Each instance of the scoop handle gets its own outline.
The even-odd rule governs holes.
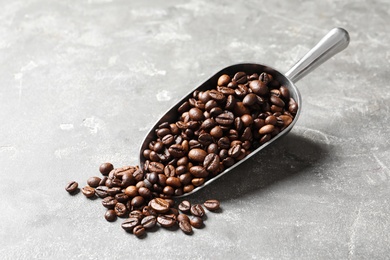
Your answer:
[[[350,42],[350,38],[348,33],[345,29],[341,28],[334,28],[320,40],[320,42],[315,46],[304,56],[287,72],[285,74],[291,81],[295,83],[305,76],[313,70],[333,56],[346,48]]]

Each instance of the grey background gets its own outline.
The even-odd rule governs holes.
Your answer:
[[[388,259],[390,238],[389,203],[390,186],[389,113],[390,92],[389,81],[390,3],[384,0],[370,1],[213,1],[203,0],[177,1],[71,0],[67,1],[16,0],[1,1],[0,16],[0,208],[0,259],[330,259]],[[297,83],[303,98],[302,114],[291,133],[206,189],[190,198],[194,202],[201,202],[207,198],[216,198],[222,201],[222,212],[208,214],[205,227],[188,236],[179,231],[157,230],[141,240],[121,230],[119,221],[110,224],[103,219],[104,210],[99,200],[88,200],[81,193],[72,197],[63,190],[68,181],[77,180],[83,186],[87,178],[97,174],[100,163],[110,160],[116,167],[137,164],[138,147],[143,137],[156,120],[176,101],[221,68],[240,62],[254,62],[267,64],[285,72],[332,28],[337,26],[347,28],[351,37],[351,46]]]

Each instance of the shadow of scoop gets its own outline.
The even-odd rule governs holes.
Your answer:
[[[262,189],[284,179],[291,178],[294,176],[308,172],[317,164],[326,159],[328,152],[327,148],[306,138],[296,134],[290,133],[257,154],[247,161],[207,187],[196,193],[195,197],[200,200],[204,200],[212,198],[216,198],[222,201],[246,196],[252,193],[261,192]]]

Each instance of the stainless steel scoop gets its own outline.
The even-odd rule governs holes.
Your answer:
[[[289,132],[295,124],[300,114],[302,107],[301,95],[294,83],[295,83],[324,62],[347,47],[350,40],[348,32],[344,29],[340,28],[334,28],[320,40],[320,42],[313,48],[286,73],[284,75],[271,67],[265,65],[250,63],[245,63],[232,65],[221,70],[212,76],[202,84],[190,92],[175,105],[169,109],[153,127],[146,136],[140,148],[139,161],[140,167],[144,167],[145,160],[143,156],[143,151],[148,148],[148,144],[155,138],[155,130],[162,122],[175,122],[179,116],[177,110],[180,105],[191,97],[195,90],[203,91],[215,88],[218,78],[223,74],[234,75],[236,72],[243,71],[249,74],[265,72],[272,74],[280,83],[288,88],[290,92],[290,96],[298,103],[298,110],[292,123],[285,129],[269,141],[265,143],[253,151],[243,159],[237,162],[232,166],[227,168],[216,176],[208,180],[202,185],[189,192],[175,198],[183,197],[192,194],[211,183],[228,172],[240,165],[254,155],[275,141]]]

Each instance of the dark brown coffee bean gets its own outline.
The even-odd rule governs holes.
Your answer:
[[[137,187],[132,185],[133,186],[128,186],[125,190],[125,194],[132,198],[138,195],[138,189]]]
[[[262,82],[266,84],[270,82],[272,80],[272,76],[269,74],[265,72],[264,72],[260,74],[259,79]]]
[[[144,206],[142,209],[142,216],[156,216],[158,215],[157,212],[156,212],[149,206]]]
[[[193,178],[191,181],[191,183],[194,185],[192,186],[198,187],[204,184],[205,180],[205,179],[201,177],[199,178]]]
[[[114,168],[112,164],[108,162],[104,163],[99,166],[99,170],[103,176],[104,175],[107,176]]]
[[[129,218],[136,218],[140,220],[141,221],[144,217],[143,212],[142,212],[139,210],[132,210],[129,214]],[[146,205],[145,207],[147,207]]]
[[[105,186],[106,182],[108,178],[107,176],[103,176],[103,179],[102,177],[98,185],[99,186]]]
[[[174,136],[171,134],[167,134],[169,135],[164,136],[161,140],[164,145],[167,146],[171,145],[175,140]]]
[[[141,221],[141,225],[146,229],[150,229],[156,226],[157,221],[156,216],[152,215],[151,215],[144,217]]]
[[[258,99],[257,100],[257,95],[253,93],[250,93],[248,94],[244,97],[242,103],[243,101],[243,104],[247,106],[251,106],[257,103]]]
[[[134,228],[134,227],[138,226],[140,222],[138,218],[132,217],[131,217],[127,219],[121,224],[121,227],[125,230],[129,232],[132,232]]]
[[[114,209],[115,206],[118,202],[114,197],[110,196],[106,197],[102,200],[102,205],[107,208],[110,209]]]
[[[203,220],[201,217],[193,216],[192,216],[188,219],[190,219],[190,223],[192,227],[197,228],[198,228],[198,229],[203,227]]]
[[[108,210],[107,210],[104,216],[107,221],[112,222],[116,220],[117,218],[117,216],[114,210],[110,209]]]
[[[222,108],[218,107],[216,107],[212,108],[209,112],[211,117],[216,117],[222,113],[223,113],[223,112]]]
[[[166,184],[173,187],[174,188],[176,188],[181,187],[181,183],[179,178],[177,177],[168,177],[166,181]]]
[[[189,220],[183,220],[179,221],[179,228],[186,234],[191,234],[193,232],[192,227]]]
[[[249,108],[244,105],[243,102],[237,102],[235,107],[233,111],[236,116],[241,116],[245,114],[250,114],[250,112]]]
[[[251,141],[253,137],[252,131],[250,127],[246,127],[243,132],[241,137],[241,141]]]
[[[218,124],[225,126],[230,126],[234,121],[234,115],[233,113],[229,111],[225,111],[216,117],[215,120]]]
[[[209,153],[213,153],[217,154],[219,153],[219,149],[217,144],[213,143],[211,143],[207,148],[207,152]]]
[[[178,205],[178,209],[184,213],[189,213],[191,208],[191,204],[188,200],[184,200]]]
[[[192,119],[190,120],[199,121],[204,119],[203,111],[198,108],[194,107],[195,108],[191,108],[188,113],[189,113],[189,117]]]
[[[187,173],[187,166],[185,165],[181,165],[177,167],[176,170],[176,175],[180,175],[185,173],[186,171]]]
[[[158,213],[165,213],[169,211],[170,207],[169,202],[161,198],[156,198],[150,201],[150,207],[155,211]]]
[[[220,160],[218,155],[211,153],[213,154],[208,154],[205,158],[203,164],[207,171],[213,173],[217,172],[219,168]]]
[[[163,173],[164,169],[164,165],[162,163],[156,162],[150,162],[149,167],[150,168],[148,168],[150,172],[154,172],[158,174],[159,173]]]
[[[296,102],[293,98],[290,98],[289,103],[289,112],[294,115],[297,113],[298,107],[297,103]]]
[[[123,217],[125,216],[127,212],[127,208],[126,208],[125,204],[119,202],[115,205],[114,210],[115,212],[118,217]]]
[[[234,165],[235,161],[234,158],[230,157],[226,157],[226,158],[222,160],[223,165],[227,168],[228,168],[233,165]]]
[[[209,112],[212,110],[210,109],[214,109],[213,108],[218,106],[218,103],[214,100],[210,100],[206,103],[205,104],[205,110]]]
[[[233,110],[233,109],[236,104],[236,102],[237,102],[235,97],[233,96],[235,95],[229,95],[226,100],[225,109],[227,110],[231,110],[229,111]]]
[[[254,80],[249,83],[249,86],[253,93],[255,94],[264,96],[265,95],[268,93],[268,88],[266,84],[260,80]]]
[[[108,191],[109,188],[106,186],[97,186],[99,187],[95,188],[95,193],[98,197],[103,198],[107,197],[108,195],[107,191]]]
[[[226,99],[225,95],[217,90],[213,89],[209,92],[210,97],[218,103],[221,103],[225,101]]]
[[[220,138],[217,143],[219,147],[219,148],[224,149],[228,149],[230,146],[230,142],[229,138],[225,136],[225,137]]]
[[[182,145],[180,144],[174,144],[172,145],[168,148],[169,154],[176,158],[179,158],[184,156],[185,155],[185,151]]]
[[[233,95],[235,94],[235,89],[232,87],[227,87],[221,86],[217,86],[217,91],[218,91],[226,96]],[[228,86],[231,84],[229,82]]]
[[[124,193],[119,193],[115,195],[115,198],[118,202],[125,203],[129,200],[130,197]]]
[[[131,201],[131,205],[136,208],[140,207],[140,206],[144,205],[145,201],[144,197],[140,196],[135,196]]]
[[[241,120],[243,124],[244,127],[247,127],[252,125],[253,121],[253,120],[252,116],[248,114],[245,114],[241,116]]]
[[[243,84],[247,82],[247,76],[245,72],[238,72],[234,75],[233,80],[233,81],[237,82],[239,84]]]
[[[219,138],[223,136],[223,131],[221,127],[220,126],[216,126],[210,130],[210,135],[215,138]]]
[[[86,186],[81,189],[81,190],[84,195],[88,198],[91,198],[95,196],[95,189],[89,186]]]
[[[144,171],[143,173],[142,169],[137,169],[133,174],[134,180],[137,182],[141,181],[144,177]]]
[[[285,86],[281,86],[279,89],[280,93],[284,100],[288,101],[290,98],[290,94],[289,89]]]
[[[98,187],[101,180],[101,178],[94,176],[95,177],[91,177],[87,180],[87,184],[91,187],[95,188]]]
[[[172,186],[166,185],[168,186],[163,187],[162,191],[164,195],[167,195],[169,197],[173,195],[175,190]]]
[[[186,101],[178,108],[178,112],[181,114],[189,110],[190,108],[190,103],[187,101]]]
[[[192,205],[190,210],[191,214],[195,216],[202,217],[205,215],[205,212],[203,208],[200,204],[194,204],[196,205]]]
[[[176,216],[173,214],[167,214],[163,215],[159,215],[157,218],[157,222],[163,227],[168,228],[174,226],[176,223]]]
[[[259,134],[263,135],[272,133],[275,128],[274,125],[268,124],[264,126],[259,129]]]
[[[141,225],[138,225],[134,227],[132,231],[135,236],[137,237],[141,237],[145,235],[146,233],[146,232],[145,228]]]
[[[263,144],[267,142],[271,139],[271,134],[265,134],[260,140],[260,144]]]
[[[284,107],[285,105],[284,101],[280,98],[276,96],[271,95],[270,97],[270,101],[273,102],[271,103],[279,107]]]
[[[268,116],[265,120],[265,124],[267,124],[276,125],[277,121],[277,118],[273,115]]]
[[[198,95],[198,97],[199,101],[200,101],[204,104],[210,100],[211,99],[209,95],[209,90],[205,91],[200,91]]]
[[[192,177],[190,173],[189,172],[187,173],[181,174],[179,177],[179,179],[183,186],[187,185],[187,184],[191,183]]]
[[[168,177],[175,176],[176,174],[176,170],[174,166],[172,165],[168,165],[164,167],[164,173],[166,177]]]
[[[75,181],[71,181],[73,182],[70,182],[66,185],[65,190],[69,193],[73,193],[77,191],[78,187],[78,183]]]
[[[211,211],[215,211],[219,209],[220,207],[220,203],[219,201],[214,199],[209,199],[211,200],[206,200],[203,204],[205,208]]]
[[[205,157],[206,157],[207,153],[205,150],[198,148],[194,148],[196,149],[191,149],[188,154],[188,158],[192,161],[197,162],[203,162]]]
[[[191,167],[189,171],[190,171],[190,172],[194,177],[201,178],[207,177],[209,174],[205,168],[199,165]]]
[[[286,127],[290,125],[293,120],[293,118],[289,116],[285,115],[280,115],[279,117],[283,122],[284,127]]]
[[[121,188],[119,187],[113,187],[108,189],[107,190],[107,194],[110,196],[114,196],[119,193],[121,193]]]
[[[233,158],[234,158],[238,157],[241,151],[241,145],[237,144],[238,145],[235,145],[228,150],[228,155]]]
[[[217,81],[218,86],[225,86],[229,83],[231,79],[229,75],[225,74],[221,75],[218,79],[218,83]]]
[[[183,191],[184,193],[188,193],[194,190],[195,187],[193,186],[195,185],[189,184],[187,185],[186,185],[183,187]]]

